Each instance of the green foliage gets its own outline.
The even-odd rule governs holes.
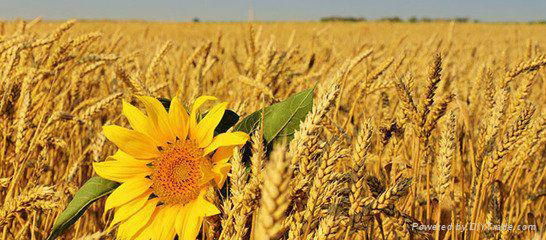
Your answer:
[[[267,143],[271,143],[275,139],[286,137],[291,138],[296,130],[307,115],[311,111],[313,103],[313,89],[311,88],[291,96],[285,100],[252,113],[235,126],[235,131],[242,131],[247,133],[251,133],[261,124],[262,112],[264,113],[264,137]]]
[[[239,121],[239,115],[236,113],[230,110],[226,110],[224,113],[220,122],[217,126],[214,131],[215,135],[226,132]]]
[[[396,17],[384,17],[379,19],[378,21],[385,22],[403,22],[403,21],[400,17],[394,16]]]
[[[88,180],[78,191],[63,212],[57,217],[50,235],[47,239],[52,240],[58,237],[63,232],[76,222],[83,214],[88,207],[95,201],[104,196],[108,195],[118,187],[119,183],[96,176]]]
[[[334,16],[330,16],[328,17],[324,17],[319,20],[322,22],[361,22],[366,21],[366,19],[362,17],[350,17]]]

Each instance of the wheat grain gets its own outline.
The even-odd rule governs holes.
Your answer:
[[[271,158],[264,181],[264,186],[262,189],[262,195],[258,218],[257,230],[255,232],[255,239],[278,239],[283,231],[283,224],[285,213],[288,207],[290,196],[289,186],[291,174],[289,166],[289,162],[285,155],[285,148],[281,146],[276,146],[275,150],[272,153]]]
[[[541,238],[540,233],[532,231],[487,232],[483,231],[420,231],[412,225],[486,223],[543,226],[546,221],[543,184],[546,176],[544,153],[546,143],[544,110],[545,62],[542,50],[546,32],[540,24],[469,24],[449,23],[405,24],[372,22],[352,23],[324,23],[178,24],[113,21],[56,22],[37,18],[31,21],[0,21],[0,36],[0,239],[45,239],[57,216],[83,183],[94,174],[91,164],[113,154],[116,148],[99,132],[104,124],[129,125],[121,113],[120,98],[133,102],[133,94],[170,98],[176,96],[184,103],[191,103],[198,95],[212,95],[233,103],[232,108],[242,119],[253,112],[313,87],[313,104],[300,107],[311,110],[306,116],[298,111],[293,117],[303,122],[290,122],[285,126],[296,130],[291,141],[279,148],[263,138],[271,133],[264,120],[252,134],[252,145],[236,151],[225,189],[207,192],[206,198],[221,208],[221,215],[204,218],[201,239],[383,239],[482,239],[486,237],[522,239]],[[102,200],[96,202],[63,234],[65,239],[112,239],[112,234],[105,227],[111,219],[111,214],[102,215]],[[265,111],[263,118],[272,117]]]

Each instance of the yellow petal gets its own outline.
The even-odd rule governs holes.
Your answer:
[[[210,181],[211,180],[215,178],[216,174],[217,173],[213,172],[211,168],[204,165],[203,164],[200,168],[201,172],[201,178],[198,183],[201,186],[209,183]]]
[[[227,173],[229,172],[231,168],[231,164],[227,163],[228,159],[225,159],[218,162],[213,166],[212,171],[214,173],[214,177],[215,183],[216,183],[218,188],[222,187],[227,177]]]
[[[163,106],[160,101],[155,98],[147,96],[139,96],[138,98],[142,103],[145,106],[148,116],[155,127],[156,132],[155,133],[157,138],[159,139],[162,146],[168,142],[174,142],[175,136],[170,123],[167,111]]]
[[[199,232],[200,228],[202,224],[203,218],[201,218],[194,212],[192,212],[185,206],[180,209],[175,222],[175,226],[178,237],[179,240],[195,240]]]
[[[159,154],[157,147],[152,139],[146,135],[142,133],[132,130],[127,129],[122,127],[113,125],[103,126],[103,132],[105,136],[124,152],[133,156],[136,158],[145,159],[156,158]]]
[[[114,218],[111,224],[112,225],[114,225],[119,222],[123,221],[127,219],[144,207],[144,205],[148,202],[149,198],[149,197],[152,192],[153,191],[149,190],[148,191],[127,203],[121,206],[115,210]]]
[[[118,161],[127,161],[132,162],[137,161],[143,163],[149,163],[154,160],[150,159],[138,159],[118,149],[114,155],[108,157],[107,160]]]
[[[175,135],[180,139],[183,140],[187,138],[189,124],[188,119],[188,114],[180,102],[177,97],[174,97],[171,102],[168,114],[170,123]]]
[[[249,135],[243,132],[232,132],[230,133],[223,133],[218,135],[214,137],[210,145],[206,147],[204,151],[204,155],[206,155],[220,147],[232,146],[241,145],[245,144],[248,140],[249,139]]]
[[[201,96],[195,100],[194,104],[193,104],[190,116],[190,127],[189,125],[190,136],[196,136],[197,132],[197,111],[205,102],[213,100],[217,100],[217,98],[212,96]]]
[[[160,209],[159,207],[155,207],[155,209],[148,221],[134,236],[132,236],[131,240],[147,240],[156,239],[156,237],[154,234],[154,225],[157,220],[158,213]]]
[[[222,103],[218,104],[211,109],[207,114],[198,124],[196,133],[192,138],[197,141],[199,147],[203,148],[208,146],[211,142],[214,134],[214,130],[217,126],[221,120],[227,107],[227,101]]]
[[[199,209],[199,211],[198,212],[202,214],[203,217],[206,217],[214,215],[220,214],[220,210],[212,203],[208,201],[204,198],[206,191],[202,191],[202,192],[195,202],[197,209]]]
[[[127,118],[132,128],[133,129],[139,132],[147,134],[150,136],[154,136],[149,134],[154,132],[153,126],[146,115],[136,107],[127,102],[128,101],[123,100],[122,103],[122,111],[123,115]]]
[[[134,235],[136,236],[132,236],[131,240],[148,240],[153,239],[152,221],[152,219],[155,219],[155,217],[153,214],[151,218],[150,216],[150,221],[140,230]]]
[[[126,221],[119,225],[117,234],[118,238],[125,239],[132,239],[143,227],[148,226],[154,222],[150,220],[155,220],[154,215],[156,211],[156,207],[159,200],[158,198],[148,200],[142,209],[132,216]]]
[[[198,234],[203,222],[204,217],[219,214],[220,212],[218,208],[211,203],[204,199],[204,194],[207,191],[203,191],[200,195],[196,200],[189,203],[179,208],[179,212],[177,216],[175,224],[176,230],[180,240],[195,240]]]
[[[148,240],[153,239],[152,237],[152,233],[151,228],[149,225],[151,224],[147,224],[140,230],[131,238],[129,239],[134,240]]]
[[[214,154],[213,153],[212,160],[214,162],[218,162],[225,159],[226,160],[230,158],[233,154],[233,153],[235,146],[229,146],[225,147],[222,147],[218,148]]]
[[[128,181],[122,184],[115,190],[112,193],[107,199],[105,205],[105,212],[112,208],[120,206],[136,198],[142,194],[149,190],[152,183],[151,180],[144,178],[136,178]]]
[[[126,182],[131,179],[138,178],[142,178],[152,173],[152,169],[148,167],[146,161],[135,160],[128,158],[123,158],[123,160],[117,160],[113,157],[108,157],[107,161],[101,162],[94,162],[93,167],[96,173],[100,176],[106,179],[119,182]]]
[[[154,239],[174,239],[175,233],[176,233],[174,225],[175,223],[176,217],[178,213],[178,209],[176,206],[168,205],[164,205],[160,207],[160,208],[156,219],[153,224]]]

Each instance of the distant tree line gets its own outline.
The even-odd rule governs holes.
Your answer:
[[[409,18],[408,19],[407,21],[412,23],[419,22],[450,22],[452,21],[460,23],[475,22],[479,22],[479,20],[475,19],[468,18],[464,17],[446,18],[430,18],[426,17],[418,18],[414,16]]]
[[[476,23],[480,20],[464,17],[446,18],[435,18],[423,17],[419,18],[415,16],[410,17],[407,19],[403,19],[397,16],[392,17],[385,17],[377,19],[371,20],[369,21],[388,22],[406,22],[410,23],[427,22],[449,22],[453,21],[459,23],[467,23],[471,22]],[[319,20],[322,22],[361,22],[368,21],[365,17],[355,17],[333,16],[324,17]],[[539,20],[529,21],[526,23],[533,24],[546,24],[546,19],[542,19],[544,20]]]
[[[366,21],[366,19],[362,17],[350,17],[334,16],[330,16],[328,17],[324,17],[319,20],[322,22],[335,22],[339,21],[346,22],[359,22]]]
[[[535,24],[546,24],[546,19],[544,20],[531,21],[528,23]]]
[[[470,22],[479,22],[476,20],[464,17],[450,18],[430,18],[426,17],[418,18],[414,16],[409,18],[405,20],[397,16],[391,17],[385,17],[374,20],[374,21],[385,22],[407,22],[411,23],[422,22],[436,22],[453,21],[461,23]],[[354,17],[332,16],[324,17],[319,20],[322,22],[360,22],[367,21],[367,19],[363,17]]]

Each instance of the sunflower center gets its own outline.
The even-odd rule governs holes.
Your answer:
[[[185,204],[197,198],[200,192],[206,185],[211,178],[210,172],[212,167],[211,159],[202,156],[203,151],[192,141],[187,140],[185,141],[179,141],[163,151],[160,157],[153,161],[153,172],[151,176],[152,182],[152,188],[154,192],[163,202],[173,204]]]

